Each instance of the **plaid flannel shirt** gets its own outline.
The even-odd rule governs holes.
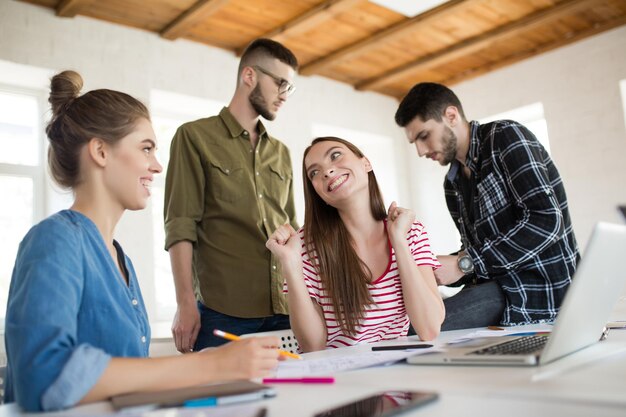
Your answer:
[[[453,161],[444,182],[446,201],[451,215],[461,235],[463,249],[473,259],[477,279],[494,279],[504,291],[507,305],[501,321],[502,325],[524,324],[551,321],[555,319],[580,257],[570,218],[564,187],[556,167],[544,148],[529,130],[516,122],[504,120],[481,125],[475,121],[470,123],[470,143],[466,164],[472,174],[469,183],[471,187],[473,221],[467,211],[461,186],[462,165],[457,161]]]

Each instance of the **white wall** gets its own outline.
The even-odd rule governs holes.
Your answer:
[[[49,74],[61,69],[75,69],[84,77],[86,90],[97,88],[110,88],[124,91],[149,103],[151,88],[207,98],[226,103],[230,101],[235,85],[238,60],[233,53],[184,40],[171,41],[163,40],[155,34],[83,17],[70,18],[57,18],[52,10],[19,2],[0,0],[0,60],[19,64],[17,71],[27,72],[35,68],[44,68],[34,74],[36,87],[45,88],[48,80],[36,74]],[[301,157],[304,149],[311,141],[311,127],[314,123],[337,126],[397,138],[397,149],[380,149],[380,152],[391,152],[398,156],[395,171],[384,173],[399,177],[398,185],[401,201],[409,203],[409,180],[403,174],[407,161],[402,155],[403,136],[400,130],[394,128],[393,117],[397,104],[396,100],[374,93],[357,92],[349,86],[319,77],[297,77],[298,90],[288,101],[274,123],[268,123],[270,132],[282,140],[290,147],[294,164],[298,218],[303,219],[303,201],[300,168]],[[117,237],[133,260],[142,284],[145,298],[151,299],[154,290],[150,283],[153,262],[150,209],[135,213],[127,213],[118,227]],[[9,82],[14,77],[6,71],[11,65],[0,66]],[[3,258],[0,262],[14,262]]]
[[[616,209],[617,204],[626,204],[626,125],[619,83],[626,78],[626,26],[615,29],[538,56],[452,87],[461,100],[468,119],[478,119],[537,102],[542,102],[547,122],[552,156],[564,180],[574,227],[579,245],[583,250],[595,222],[600,221],[623,222]],[[448,245],[456,232],[446,212],[441,184],[446,171],[430,161],[410,157],[411,177],[415,180],[414,187],[418,192],[414,197],[413,205],[420,210],[431,229],[435,228],[441,247]],[[455,250],[453,246],[445,250]]]

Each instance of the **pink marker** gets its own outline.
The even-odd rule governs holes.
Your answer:
[[[265,378],[261,381],[265,384],[286,383],[292,383],[315,384],[331,384],[335,382],[334,377],[305,377],[301,378]]]

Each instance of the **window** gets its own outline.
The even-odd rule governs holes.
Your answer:
[[[525,106],[505,112],[490,116],[479,120],[480,123],[485,123],[496,120],[513,120],[519,122],[530,130],[544,147],[550,155],[550,149],[547,125],[544,114],[544,111],[542,103],[535,103],[530,105]]]
[[[200,118],[218,114],[224,104],[215,101],[189,96],[158,90],[152,90],[150,100],[151,113],[153,125],[158,142],[157,156],[164,169],[163,174],[155,176],[152,189],[152,209],[154,264],[154,317],[155,321],[165,322],[173,320],[176,309],[175,289],[168,252],[164,250],[165,237],[163,220],[165,177],[169,156],[171,140],[178,127],[184,123]]]
[[[20,241],[33,224],[45,216],[45,190],[44,169],[45,153],[42,127],[45,99],[42,92],[0,85],[0,194],[3,202],[0,206],[0,251],[2,258],[0,265],[0,314],[2,318],[0,326],[4,327],[4,317],[12,271]]]
[[[447,2],[447,0],[423,0],[419,1],[401,0],[371,0],[372,2],[404,15],[407,17],[413,17],[439,6],[442,4]]]
[[[314,124],[312,127],[312,133],[313,137],[327,136],[334,136],[347,140],[357,146],[370,161],[373,168],[387,208],[392,201],[396,201],[402,204],[399,198],[399,188],[397,179],[401,176],[397,169],[398,165],[394,151],[396,144],[400,142],[389,137],[360,131],[322,124]]]

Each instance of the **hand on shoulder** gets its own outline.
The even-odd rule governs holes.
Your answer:
[[[412,210],[398,206],[394,200],[391,204],[388,210],[387,224],[389,236],[391,240],[398,239],[406,239],[406,234],[410,231],[415,219],[415,214]]]

